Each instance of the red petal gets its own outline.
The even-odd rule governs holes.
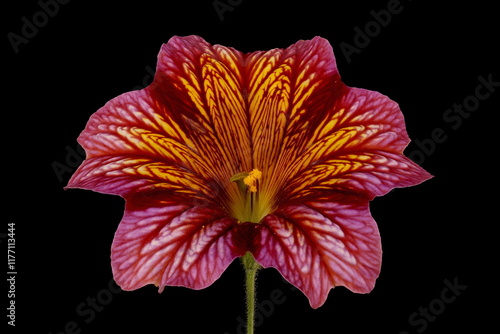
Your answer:
[[[340,191],[370,199],[384,194],[396,187],[405,187],[415,185],[428,179],[432,176],[401,153],[409,142],[405,127],[404,118],[397,104],[386,96],[376,92],[356,88],[342,87],[340,96],[311,129],[307,136],[308,142],[304,150],[294,161],[284,165],[282,174],[290,180],[281,192],[291,199],[296,200],[312,195],[317,196],[325,191]]]
[[[112,264],[113,272],[116,282],[125,290],[133,290],[148,284],[154,284],[162,290],[164,286],[181,286],[197,289],[206,287],[213,283],[222,273],[236,256],[240,256],[232,245],[233,235],[232,230],[236,223],[234,219],[229,218],[222,212],[203,205],[192,207],[170,200],[164,195],[150,198],[146,203],[143,198],[128,198],[125,215],[116,232],[112,247]]]
[[[222,180],[214,174],[215,169],[198,152],[190,138],[197,134],[184,131],[167,107],[157,103],[147,89],[126,93],[113,99],[92,116],[78,140],[86,150],[87,158],[73,175],[68,184],[67,188],[82,188],[125,197],[131,194],[154,192],[161,190],[169,190],[169,194],[190,200],[211,201],[217,208],[227,204],[228,200],[220,200],[228,197],[225,185],[230,183],[229,179]]]
[[[340,84],[340,78],[336,65],[332,48],[326,39],[317,37],[311,40],[300,41],[285,49],[275,49],[265,52],[257,52],[247,55],[246,64],[248,71],[248,107],[252,132],[253,156],[254,165],[265,170],[269,175],[280,169],[279,163],[289,163],[303,148],[305,137],[301,135],[309,127],[311,118],[323,118],[326,105],[337,93],[337,88]]]
[[[207,167],[190,147],[190,142],[185,133],[179,129],[162,107],[156,104],[146,91],[133,91],[113,99],[92,116],[78,140],[85,149],[87,158],[70,180],[67,187],[78,187],[90,189],[106,193],[118,194],[123,196],[131,192],[136,192],[139,188],[157,183],[170,183],[178,187],[183,181],[187,186],[190,182],[193,188],[199,191],[199,185],[194,184]],[[181,173],[186,180],[180,180]]]
[[[163,45],[159,55],[155,81],[149,88],[150,93],[160,103],[167,106],[180,128],[188,134],[198,155],[210,168],[211,176],[224,185],[234,174],[252,170],[251,153],[250,130],[248,126],[248,114],[246,106],[246,88],[243,82],[243,54],[233,49],[218,45],[212,46],[198,36],[172,37],[167,44]]]
[[[261,248],[254,253],[256,260],[265,267],[275,267],[292,284],[298,287],[308,297],[312,307],[317,308],[324,303],[331,288],[342,285],[357,293],[366,293],[371,291],[380,272],[381,260],[381,244],[377,225],[369,213],[368,201],[351,196],[336,195],[308,203],[284,206],[278,211],[264,219],[261,237]]]

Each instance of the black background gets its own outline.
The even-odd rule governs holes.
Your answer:
[[[244,316],[243,273],[236,260],[213,286],[201,291],[169,287],[160,295],[152,285],[132,292],[111,293],[108,287],[112,278],[109,256],[112,239],[123,212],[122,198],[80,190],[62,190],[71,175],[69,171],[57,177],[53,164],[66,166],[72,173],[79,161],[76,139],[91,114],[114,96],[150,83],[150,70],[155,68],[159,47],[174,35],[198,34],[213,44],[223,44],[246,52],[286,47],[300,39],[322,36],[331,42],[344,83],[382,92],[401,104],[411,138],[428,144],[428,153],[419,161],[435,178],[419,186],[394,191],[373,201],[370,208],[380,228],[384,253],[382,272],[372,293],[365,295],[355,294],[342,287],[332,290],[326,303],[317,310],[311,309],[304,295],[283,282],[275,269],[262,270],[258,279],[258,300],[267,301],[275,288],[280,291],[282,304],[267,305],[256,333],[396,333],[452,333],[469,328],[481,333],[498,327],[494,318],[498,312],[498,278],[494,270],[498,263],[495,237],[499,218],[494,214],[498,193],[496,156],[500,86],[454,129],[442,118],[448,108],[475,94],[479,76],[499,82],[498,19],[494,5],[456,1],[448,5],[419,1],[401,1],[402,12],[392,15],[390,24],[373,33],[368,43],[348,58],[342,51],[342,42],[355,46],[355,26],[362,30],[374,18],[370,12],[386,9],[389,1],[322,3],[311,0],[299,2],[232,1],[234,10],[224,12],[221,22],[211,0],[150,3],[72,1],[59,7],[56,14],[39,27],[37,33],[15,53],[6,35],[10,32],[22,35],[23,16],[30,21],[41,8],[36,0],[3,4],[4,91],[7,102],[4,106],[2,171],[7,185],[4,200],[4,221],[0,231],[5,236],[8,223],[16,223],[16,333],[59,333],[74,325],[80,333],[238,333],[239,318]],[[421,307],[438,306],[446,280],[468,287],[432,321],[409,323],[409,317]],[[447,136],[430,148],[429,139],[437,127]],[[7,314],[7,286],[1,291],[3,313]],[[97,311],[90,312],[89,299],[101,297]],[[419,149],[414,141],[407,149],[407,155]],[[2,237],[1,250],[6,253],[6,239]]]

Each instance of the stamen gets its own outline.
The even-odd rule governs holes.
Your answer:
[[[257,192],[257,180],[258,180],[262,177],[262,173],[261,171],[257,169],[253,169],[243,180],[244,184],[248,186],[248,190],[253,193]]]
[[[257,169],[254,169],[248,174],[253,177],[257,180],[261,178],[262,177],[262,173],[261,171]]]
[[[262,217],[260,217],[258,207],[259,200],[258,185],[258,181],[262,176],[262,172],[257,169],[253,169],[252,171],[248,172],[237,173],[231,177],[230,181],[236,183],[241,192],[240,197],[241,202],[238,201],[234,208],[234,215],[239,221],[246,222],[251,222],[258,223]]]

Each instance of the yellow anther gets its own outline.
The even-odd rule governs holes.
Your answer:
[[[256,180],[253,176],[247,175],[249,176],[246,176],[243,180],[244,184],[248,186],[251,186],[255,184]]]
[[[243,181],[243,184],[247,186],[249,191],[254,193],[257,192],[257,180],[258,180],[262,177],[262,173],[261,171],[257,169],[253,169],[251,172],[247,173],[239,173],[233,176],[231,179],[232,182]]]
[[[261,178],[262,177],[262,173],[261,171],[257,169],[253,169],[249,174],[249,176],[251,176],[257,180]]]
[[[243,180],[244,184],[248,186],[249,191],[254,193],[257,192],[257,180],[261,178],[262,174],[262,172],[261,171],[257,169],[253,169]]]

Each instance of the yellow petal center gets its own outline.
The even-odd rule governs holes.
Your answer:
[[[244,172],[236,174],[230,179],[231,182],[235,182],[239,188],[239,198],[234,199],[233,208],[233,215],[241,222],[248,222],[259,223],[262,218],[268,213],[266,208],[268,207],[265,200],[263,202],[258,190],[258,182],[262,177],[263,173],[258,169],[256,168],[249,172]]]

